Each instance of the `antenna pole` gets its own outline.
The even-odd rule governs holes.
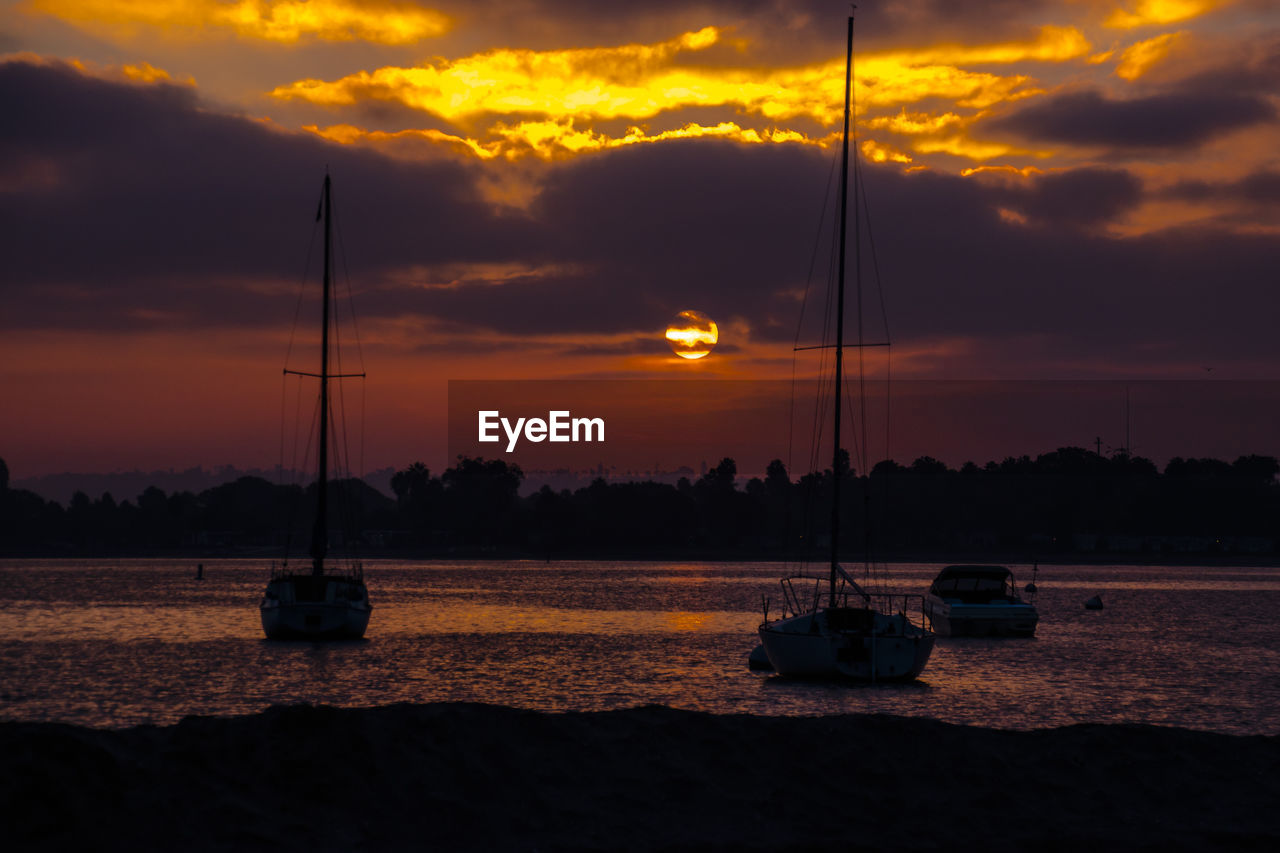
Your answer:
[[[843,374],[844,306],[847,227],[849,142],[851,109],[854,20],[851,8],[847,29],[846,71],[842,149],[841,211],[840,220],[838,274],[837,335],[835,365],[835,374],[833,474],[833,491],[831,532],[830,605],[835,606],[836,582],[839,554],[839,541],[840,521],[839,502],[842,473],[840,469],[841,457],[840,435]]]
[[[317,577],[324,574],[324,560],[327,550],[327,482],[329,401],[328,396],[328,381],[331,270],[331,187],[330,176],[326,172],[323,194],[324,228],[323,294],[321,346],[319,440],[318,454],[319,458],[317,489],[317,511],[314,523],[311,547],[313,561],[312,574]]]

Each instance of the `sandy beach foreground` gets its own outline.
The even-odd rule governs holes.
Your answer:
[[[1028,732],[1000,731],[888,716],[776,717],[722,716],[653,707],[608,712],[551,714],[480,705],[441,704],[357,709],[293,706],[235,718],[188,718],[174,726],[99,730],[44,723],[0,723],[0,808],[13,849],[536,850],[580,849],[867,850],[1280,849],[1280,736],[1240,737],[1149,726],[1083,726]]]

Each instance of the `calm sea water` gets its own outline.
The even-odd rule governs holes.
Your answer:
[[[242,714],[279,703],[310,702],[360,707],[395,702],[475,701],[544,710],[597,710],[657,703],[718,713],[781,715],[882,712],[1017,729],[1087,722],[1141,722],[1246,734],[1280,734],[1280,568],[1048,566],[1038,572],[1040,626],[1033,640],[940,639],[921,681],[906,685],[855,686],[791,682],[746,668],[765,593],[777,600],[778,564],[366,561],[366,573],[375,609],[366,641],[322,644],[264,641],[256,608],[268,574],[263,560],[205,561],[206,580],[194,581],[194,560],[0,561],[0,719],[50,720],[109,727],[176,721],[188,714]],[[892,587],[922,592],[940,566],[907,563],[888,567]],[[1101,592],[1107,609],[1086,612],[1082,601]]]

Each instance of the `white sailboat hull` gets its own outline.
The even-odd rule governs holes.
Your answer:
[[[855,611],[869,615],[863,627],[849,629],[831,626],[826,609],[765,623],[759,630],[760,639],[771,664],[780,675],[791,677],[832,677],[871,681],[912,680],[922,672],[933,649],[934,635],[911,624],[902,614],[886,614],[875,611]]]
[[[269,639],[361,639],[365,632],[372,612],[363,583],[340,577],[323,577],[285,578],[272,579],[260,608],[262,628]]]

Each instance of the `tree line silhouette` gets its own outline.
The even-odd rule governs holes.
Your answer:
[[[1119,453],[1109,456],[1070,446],[1049,453],[951,469],[936,459],[922,456],[907,467],[886,459],[864,476],[841,464],[841,539],[846,559],[911,555],[961,559],[964,555],[1007,553],[1029,557],[1093,551],[1275,553],[1280,539],[1280,465],[1274,457],[1249,455],[1230,463],[1209,458],[1173,458],[1162,471],[1145,458]],[[357,479],[334,481],[330,523],[336,546],[403,555],[490,552],[531,556],[821,556],[830,543],[830,498],[836,474],[830,469],[792,479],[780,459],[770,463],[764,477],[740,478],[734,460],[726,458],[695,481],[684,477],[676,484],[597,480],[575,491],[544,488],[521,497],[522,470],[500,460],[462,458],[438,476],[418,461],[392,476],[394,500]],[[76,493],[67,506],[9,486],[7,466],[0,459],[0,553],[46,555],[166,552],[221,553],[264,548],[306,550],[316,489],[247,477],[197,493],[148,488],[131,501]]]

